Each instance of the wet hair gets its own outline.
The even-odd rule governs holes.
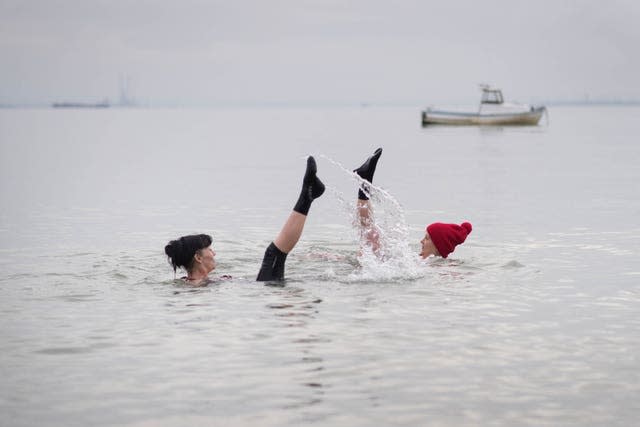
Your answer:
[[[165,247],[165,252],[168,257],[168,261],[176,273],[177,268],[181,267],[188,271],[192,268],[195,254],[200,250],[209,247],[212,243],[212,238],[210,235],[202,234],[190,235],[181,237],[178,239],[170,241]]]

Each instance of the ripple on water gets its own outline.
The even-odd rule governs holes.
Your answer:
[[[515,260],[512,260],[502,265],[502,268],[507,269],[516,269],[525,267],[524,265],[519,262]]]
[[[76,354],[89,353],[95,349],[91,347],[51,347],[34,351],[34,353],[52,355],[65,355]]]

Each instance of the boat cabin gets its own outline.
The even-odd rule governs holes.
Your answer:
[[[482,87],[482,91],[481,104],[503,104],[504,100],[503,101],[503,96],[500,89],[493,89],[489,87]]]

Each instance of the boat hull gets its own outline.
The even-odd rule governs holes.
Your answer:
[[[422,125],[427,125],[437,124],[448,125],[537,125],[546,110],[546,107],[536,107],[528,111],[522,112],[493,113],[489,114],[471,113],[456,112],[436,110],[426,110],[422,112]]]

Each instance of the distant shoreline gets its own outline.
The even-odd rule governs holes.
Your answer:
[[[359,102],[355,103],[279,103],[237,103],[215,104],[174,104],[138,105],[115,105],[100,103],[70,103],[28,104],[0,104],[0,109],[79,109],[86,110],[125,109],[207,109],[231,108],[233,109],[244,108],[360,108],[409,108],[422,107],[428,103],[391,102],[387,103]],[[613,107],[640,106],[640,100],[616,101],[612,100],[588,101],[554,100],[550,101],[534,101],[529,104],[541,105],[552,107],[566,106],[585,107],[595,106],[604,107],[609,106]]]

